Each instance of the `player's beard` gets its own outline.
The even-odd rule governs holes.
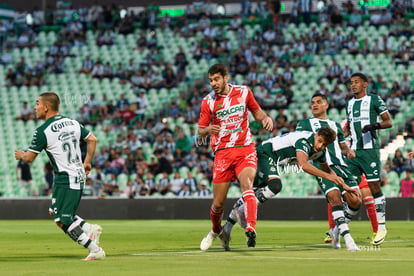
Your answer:
[[[226,89],[226,85],[227,85],[224,81],[220,88],[218,93],[217,91],[216,94],[218,95],[223,95]]]

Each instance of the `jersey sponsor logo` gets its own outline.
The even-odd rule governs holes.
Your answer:
[[[241,123],[243,120],[242,116],[240,119],[240,117],[236,117],[234,118],[230,118],[222,123],[222,127],[223,126],[235,125]]]
[[[65,141],[75,136],[75,132],[73,131],[71,132],[64,132],[60,134],[59,133],[58,140],[61,141]]]
[[[221,111],[216,112],[216,114],[217,118],[221,119],[222,118],[229,115],[232,115],[239,112],[245,112],[245,108],[244,105],[234,105],[236,106],[232,106],[229,108],[225,109]]]
[[[371,169],[372,168],[376,167],[376,162],[372,162],[370,165]]]
[[[60,130],[61,129],[67,126],[72,126],[75,124],[71,121],[64,121],[62,122],[53,124],[52,126],[51,124],[51,130],[54,132],[59,132]]]
[[[235,128],[233,129],[225,129],[224,132],[227,133],[232,134],[234,133],[243,132],[243,129],[241,128]]]
[[[218,104],[217,106],[217,110],[224,108],[224,104]]]

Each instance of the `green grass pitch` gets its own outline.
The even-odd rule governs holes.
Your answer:
[[[244,234],[241,228],[236,226],[232,232],[231,252],[225,252],[221,249],[219,239],[208,252],[200,252],[199,247],[200,241],[210,228],[210,222],[206,220],[140,220],[134,221],[118,220],[93,220],[89,222],[101,224],[104,230],[101,239],[101,246],[105,249],[107,256],[106,260],[87,262],[80,260],[87,255],[87,251],[73,242],[54,225],[53,221],[33,220],[21,220],[17,221],[3,220],[0,224],[0,275],[185,275],[328,275],[414,275],[414,222],[392,221],[387,222],[388,235],[384,244],[378,248],[370,246],[371,228],[369,222],[363,221],[352,222],[350,226],[353,237],[362,250],[358,252],[348,252],[344,247],[340,250],[333,250],[329,244],[323,244],[324,232],[328,226],[326,221],[259,221],[257,227],[257,247],[253,249],[246,248]]]

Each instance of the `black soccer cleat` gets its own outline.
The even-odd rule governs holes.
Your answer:
[[[253,230],[248,230],[245,234],[247,238],[247,246],[250,247],[255,247],[256,243],[256,232]]]

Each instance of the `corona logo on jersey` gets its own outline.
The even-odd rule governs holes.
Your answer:
[[[224,109],[216,112],[216,115],[218,119],[220,119],[229,115],[232,115],[236,113],[241,112],[241,113],[245,112],[245,106],[243,105],[234,105],[236,106],[232,106],[229,108]]]
[[[59,132],[61,128],[68,126],[71,126],[75,124],[73,122],[68,120],[69,121],[65,121],[58,123],[56,123],[51,126],[51,130],[54,132]]]

